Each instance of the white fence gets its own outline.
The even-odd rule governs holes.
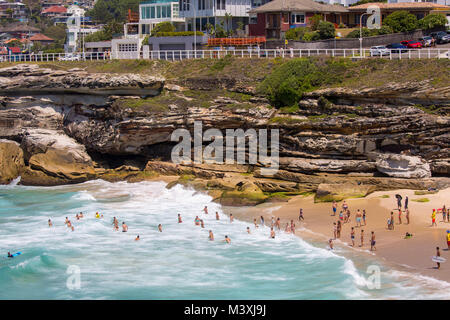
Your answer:
[[[360,54],[360,49],[290,49],[230,50],[177,50],[155,51],[146,52],[144,56],[135,52],[120,52],[119,59],[135,59],[166,60],[173,61],[189,59],[219,59],[228,55],[236,57],[249,58],[290,58],[320,56],[356,58],[374,58],[397,59],[450,59],[449,48],[396,49],[380,51],[369,49],[363,49],[363,55]],[[112,59],[110,53],[96,52],[91,53],[79,54],[27,54],[11,55],[0,57],[0,61],[17,62],[40,61],[76,61],[99,60],[107,60]]]

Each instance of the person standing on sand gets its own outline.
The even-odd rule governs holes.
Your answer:
[[[447,222],[450,222],[450,207],[447,211]]]
[[[442,209],[443,221],[444,223],[446,219],[446,212],[447,214],[445,206],[445,204]]]
[[[208,209],[206,205],[203,210],[205,214],[208,214]]]
[[[431,224],[432,228],[433,226],[437,226],[436,221],[436,211],[434,208],[431,215],[432,222],[432,226]]]
[[[351,237],[352,245],[354,248],[355,242],[354,244],[355,234],[354,227],[352,227],[351,230]]]
[[[450,230],[447,230],[446,239],[447,237],[447,242],[448,250],[450,250]]]
[[[405,200],[404,209],[407,210],[408,208],[408,204],[409,200],[407,195],[405,198]]]
[[[436,247],[436,256],[439,257],[440,257],[440,251],[439,247]],[[439,262],[435,262],[437,263],[437,269],[440,269],[440,263]]]
[[[407,222],[408,225],[410,223],[409,216],[409,209],[406,209],[405,211],[405,215]]]
[[[372,231],[371,234],[371,249],[369,250],[373,251],[375,250],[376,252],[376,248],[375,246],[376,244],[374,231]]]
[[[363,209],[362,220],[363,218],[364,226],[366,226],[366,213],[365,209]]]
[[[340,221],[343,221],[343,213],[344,212],[340,211],[339,216]]]
[[[335,221],[333,224],[333,239],[336,239],[337,237],[337,225]]]
[[[336,214],[337,209],[337,205],[336,201],[333,201],[333,203],[332,208],[333,212],[332,216],[335,216]]]
[[[234,218],[232,214],[230,214],[230,223],[232,223]]]
[[[279,217],[278,217],[275,224],[279,231],[280,229],[281,231],[280,218]]]
[[[345,212],[348,208],[348,206],[345,200],[344,199],[342,206],[342,208]]]
[[[362,226],[361,222],[362,216],[360,210],[361,209],[358,209],[356,215],[356,225],[357,227],[361,227]]]
[[[303,210],[301,207],[299,213],[299,218],[298,219],[299,221],[304,220],[303,211]]]
[[[341,221],[338,220],[337,223],[337,238],[340,238],[341,231],[342,225]]]
[[[400,209],[398,214],[399,216],[398,215],[399,220],[399,224],[402,224],[402,219],[401,221],[402,213],[401,209]]]
[[[364,231],[362,228],[361,233],[361,242],[360,246],[361,248],[364,244]]]
[[[390,230],[394,230],[394,219],[393,212],[391,212],[390,221]]]

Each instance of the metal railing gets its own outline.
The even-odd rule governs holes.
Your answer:
[[[150,51],[144,54],[136,52],[121,52],[117,54],[98,52],[79,54],[50,53],[48,54],[23,54],[0,56],[0,61],[17,62],[52,61],[76,61],[99,60],[106,60],[113,59],[113,55],[119,59],[136,59],[137,57],[141,59],[160,60],[176,61],[188,59],[218,59],[223,58],[228,55],[235,57],[248,58],[291,58],[321,56],[353,58],[357,59],[366,58],[405,59],[450,59],[450,48],[399,49],[383,50],[363,49],[362,54],[356,47],[351,49],[255,49],[211,50],[176,50]]]

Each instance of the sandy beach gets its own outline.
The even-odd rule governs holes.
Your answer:
[[[450,253],[447,249],[446,236],[446,230],[450,228],[450,222],[442,222],[442,214],[436,214],[436,220],[437,226],[431,227],[431,217],[432,209],[437,209],[443,206],[449,207],[450,187],[435,194],[415,195],[414,190],[399,190],[374,192],[365,198],[351,199],[346,200],[351,212],[350,222],[343,224],[340,239],[334,241],[335,246],[344,246],[351,249],[357,255],[362,254],[375,255],[393,267],[450,282],[450,262],[441,264],[440,270],[435,269],[437,263],[431,262],[431,257],[435,255],[437,245],[441,250],[441,256],[450,260]],[[270,224],[272,216],[281,219],[281,228],[283,233],[286,223],[293,219],[296,225],[296,235],[306,239],[323,242],[325,247],[328,240],[333,238],[333,222],[337,222],[343,201],[339,202],[336,216],[332,216],[332,203],[314,203],[314,196],[298,196],[293,198],[288,202],[281,203],[265,204],[251,208],[236,208],[226,207],[226,213],[232,213],[237,218],[251,222],[256,217],[259,224],[259,217],[263,214],[266,224]],[[410,223],[406,224],[405,214],[402,215],[402,224],[399,225],[396,194],[400,194],[403,198],[402,205],[407,195],[409,199]],[[366,226],[356,227],[355,214],[357,209],[366,210]],[[370,252],[370,236],[372,230],[376,234],[376,252]],[[395,223],[394,230],[388,230],[387,222],[393,210]],[[351,248],[351,227],[355,227],[355,248]],[[360,229],[364,230],[364,245],[360,247]],[[299,222],[298,217],[300,208],[302,208],[305,220]],[[412,200],[422,198],[428,198],[430,202],[417,202]],[[412,238],[404,239],[406,232],[413,234]]]

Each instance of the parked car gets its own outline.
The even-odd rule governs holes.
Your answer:
[[[385,46],[374,46],[370,48],[370,55],[373,56],[378,56],[389,55],[390,53],[389,49]]]
[[[80,55],[76,54],[66,54],[65,56],[59,57],[59,59],[57,60],[64,61],[80,61],[81,59]]]
[[[443,58],[450,59],[450,51],[449,51],[439,54],[438,58]]]
[[[386,46],[387,49],[391,49],[389,50],[393,53],[399,53],[406,52],[408,51],[406,46],[405,46],[400,43],[394,43]]]
[[[404,40],[406,41],[401,41],[400,43],[405,46],[409,48],[421,48],[422,46],[421,42],[413,40]]]
[[[420,43],[421,41],[422,47],[431,47],[432,41],[433,38],[430,36],[426,36],[419,38]]]
[[[429,35],[435,39],[437,44],[441,44],[450,42],[450,35],[443,31],[438,31],[440,32],[433,32]]]

